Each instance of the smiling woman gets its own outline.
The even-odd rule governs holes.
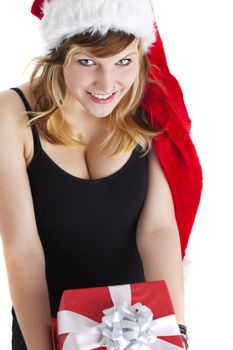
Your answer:
[[[99,62],[96,58],[81,58],[80,60],[80,56],[84,56],[85,55],[90,57],[92,56],[87,53],[87,52],[85,53],[79,53],[74,57],[75,61],[81,65],[88,67],[95,66],[100,66],[102,77],[103,80],[104,78],[104,72],[106,68],[112,63],[105,60],[107,59],[102,59],[103,63]],[[113,91],[109,93],[103,93],[91,92],[87,91],[87,93],[94,97],[94,102],[101,103],[106,103],[111,102],[116,95],[120,90],[120,89],[116,91],[116,87],[113,83]],[[129,68],[132,68],[134,61],[131,60],[133,59],[126,58],[136,54],[138,56],[138,52],[133,52],[135,53],[130,53],[126,55],[128,57],[122,58],[116,63],[113,62],[113,66],[117,65],[121,67],[125,67],[132,66]],[[117,78],[119,78],[123,79],[123,74],[130,72],[128,71],[130,70],[125,70],[123,71],[117,71]],[[138,73],[138,62],[137,63],[135,76],[133,80],[135,80],[135,78]],[[115,73],[110,71],[109,75],[113,75],[113,73]],[[116,61],[118,57],[114,57]],[[86,63],[88,62],[92,62],[90,64]],[[136,59],[138,61],[138,57]],[[131,84],[129,85],[132,85],[132,81]],[[123,54],[122,52],[121,55]]]
[[[30,124],[34,123],[47,140],[70,146],[85,145],[85,141],[80,133],[81,123],[85,123],[89,120],[98,119],[109,117],[105,122],[108,130],[100,146],[102,150],[114,155],[132,150],[138,142],[145,152],[149,150],[151,137],[157,134],[158,130],[151,126],[143,115],[144,111],[137,109],[143,95],[150,65],[147,56],[144,51],[143,42],[132,35],[120,31],[116,32],[110,31],[104,37],[100,33],[76,35],[60,44],[58,50],[53,50],[45,57],[39,57],[35,59],[36,65],[29,84],[29,94],[35,96],[37,102],[34,109],[35,118],[31,119]],[[105,95],[104,98],[99,98],[99,95]],[[41,93],[46,88],[46,94]],[[128,132],[122,134],[123,129]],[[59,127],[62,122],[63,129]],[[122,60],[128,62],[123,64]],[[37,77],[38,72],[42,73]],[[79,118],[74,117],[78,114]]]
[[[41,19],[41,29],[47,48],[47,53],[34,59],[35,67],[27,83],[0,93],[0,227],[13,307],[12,350],[53,350],[52,335],[63,290],[110,285],[116,285],[162,279],[166,280],[172,299],[177,320],[182,325],[185,321],[184,313],[182,261],[199,202],[201,190],[201,168],[189,134],[190,124],[179,85],[168,69],[162,43],[155,23],[150,0],[83,1],[73,0],[66,3],[62,0],[35,0],[31,11]]]
[[[73,107],[77,113],[80,113],[76,101],[86,109],[92,117],[96,117],[103,118],[110,114],[112,111],[133,85],[139,73],[139,65],[138,42],[139,41],[135,40],[132,43],[119,53],[110,57],[98,58],[82,58],[83,54],[76,54],[68,65],[65,65],[63,73],[64,73],[64,80],[69,94],[68,99],[68,104],[72,104],[71,98],[73,98]],[[131,61],[124,58],[132,49],[136,49],[136,53]]]

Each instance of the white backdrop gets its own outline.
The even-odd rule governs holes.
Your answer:
[[[184,93],[185,100],[192,122],[191,136],[196,147],[202,165],[204,177],[204,188],[201,202],[190,240],[184,263],[186,319],[190,338],[190,350],[222,350],[230,348],[229,342],[232,324],[229,314],[233,311],[232,303],[233,287],[230,266],[233,266],[231,236],[233,232],[232,216],[233,180],[232,159],[233,144],[232,140],[233,112],[232,103],[233,59],[232,36],[233,32],[230,5],[231,1],[199,0],[192,1],[186,0],[154,0],[156,19],[164,45],[170,69],[179,81]],[[0,40],[1,44],[0,67],[0,90],[8,89],[27,80],[31,69],[22,74],[25,66],[34,56],[42,54],[42,44],[38,28],[39,20],[30,14],[31,0],[9,0],[1,5],[0,22]],[[3,256],[0,248],[0,350],[10,350],[11,305]]]

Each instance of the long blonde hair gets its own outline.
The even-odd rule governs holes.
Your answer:
[[[32,60],[36,63],[29,82],[29,92],[35,101],[34,111],[31,114],[35,116],[27,123],[27,126],[35,125],[40,134],[51,143],[63,145],[70,147],[85,146],[79,134],[63,115],[62,106],[65,100],[67,91],[63,74],[63,67],[69,64],[74,54],[78,52],[81,47],[88,47],[90,53],[98,57],[107,57],[118,53],[123,50],[135,40],[135,36],[121,32],[116,32],[110,31],[104,37],[97,33],[91,35],[87,33],[76,35],[69,39],[62,42],[59,48],[51,50],[47,55],[37,57]],[[144,52],[141,39],[138,46],[139,56],[139,75],[130,89],[107,118],[107,125],[108,129],[107,136],[101,142],[99,148],[111,156],[116,156],[122,152],[130,151],[139,143],[145,155],[150,150],[153,137],[161,133],[161,130],[155,130],[148,122],[145,111],[142,109],[141,104],[143,97],[146,84],[148,80],[148,75],[150,64],[146,54]]]

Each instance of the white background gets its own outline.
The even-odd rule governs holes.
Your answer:
[[[232,37],[233,31],[230,5],[231,1],[189,0],[178,1],[154,0],[157,23],[163,40],[170,70],[176,76],[183,90],[185,100],[192,122],[191,136],[196,147],[202,165],[204,177],[204,188],[201,202],[192,233],[184,263],[186,316],[190,339],[190,350],[222,350],[231,348],[232,321],[229,316],[233,311],[232,302],[233,290],[230,266],[233,266],[231,237],[233,233],[232,215],[233,182],[232,158],[233,146],[232,137],[233,115],[232,100],[233,62]],[[0,22],[0,41],[1,45],[0,66],[0,90],[8,89],[27,80],[31,69],[22,74],[27,63],[35,56],[43,53],[41,40],[38,28],[39,20],[30,14],[31,0],[8,0],[1,5]],[[11,305],[3,256],[0,248],[0,350],[9,350],[11,319],[10,309]]]

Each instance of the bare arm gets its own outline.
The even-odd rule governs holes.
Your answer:
[[[178,323],[185,324],[184,315],[184,301],[183,278],[182,261],[179,234],[175,217],[172,197],[170,191],[169,186],[153,149],[149,153],[149,169],[148,190],[143,209],[138,222],[137,233],[137,245],[142,261],[146,280],[166,280],[173,303]]]
[[[43,251],[37,230],[31,193],[25,162],[23,144],[23,133],[22,120],[26,121],[27,115],[23,116],[16,112],[17,108],[23,110],[22,106],[12,92],[7,91],[0,94],[0,232],[3,245],[3,249],[12,301],[28,350],[52,350],[51,334],[50,311],[48,293],[45,275],[45,264]]]

